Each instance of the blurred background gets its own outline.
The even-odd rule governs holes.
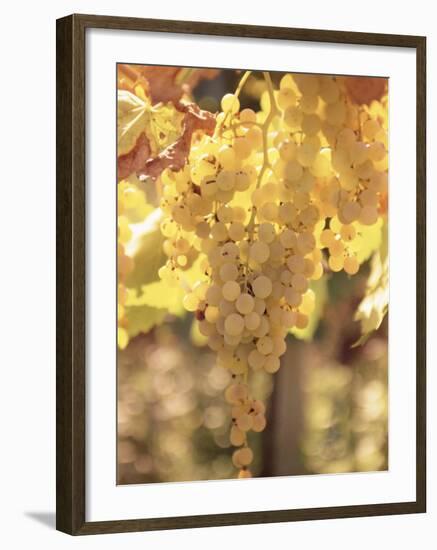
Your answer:
[[[353,278],[334,273],[328,281],[329,296],[318,328],[311,342],[301,341],[289,334],[281,368],[274,376],[259,372],[253,373],[254,394],[267,402],[267,427],[263,433],[250,433],[256,460],[252,469],[254,476],[266,476],[385,470],[388,465],[387,442],[387,319],[362,347],[350,347],[360,336],[358,324],[351,321],[364,290],[366,270],[364,265],[359,274]],[[229,374],[215,364],[215,354],[194,344],[191,337],[192,319],[187,315],[184,319],[170,318],[164,324],[134,338],[126,349],[118,352],[118,484],[230,478],[234,475],[229,438],[230,410],[222,394],[229,381]]]

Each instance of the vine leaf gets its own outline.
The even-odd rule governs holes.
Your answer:
[[[383,223],[382,219],[380,217],[376,223],[370,226],[363,225],[357,222],[352,223],[354,224],[356,231],[356,237],[347,245],[351,252],[354,252],[360,265],[369,259],[375,251],[376,251],[380,248],[382,243]]]
[[[127,305],[135,305],[140,306],[145,305],[152,308],[159,309],[163,309],[167,313],[178,316],[182,316],[184,312],[182,305],[182,301],[184,294],[182,290],[179,286],[171,286],[162,280],[158,280],[141,286],[141,290],[130,295],[128,294]]]
[[[146,130],[150,123],[151,115],[151,107],[150,103],[127,91],[119,90],[117,100],[117,124],[118,146],[118,155],[125,155],[131,151],[135,146],[140,135],[145,134]]]
[[[371,268],[367,283],[365,295],[359,306],[355,315],[355,320],[360,321],[361,329],[361,336],[358,340],[352,347],[356,347],[363,344],[368,339],[372,332],[379,328],[388,310],[389,292],[389,267],[388,248],[387,227],[384,223],[381,245],[378,251],[374,253],[371,262]]]
[[[164,169],[169,168],[175,171],[179,170],[183,167],[190,152],[192,136],[196,131],[200,130],[209,135],[212,135],[216,125],[215,117],[212,113],[201,110],[195,103],[182,106],[185,113],[182,133],[179,138],[153,158],[148,159],[140,170],[138,170],[138,175],[143,176],[148,176],[156,179]]]
[[[131,272],[127,275],[126,282],[127,287],[132,288],[141,289],[142,285],[159,280],[158,273],[159,268],[165,263],[166,257],[163,251],[163,244],[164,238],[160,230],[160,222],[162,218],[162,211],[156,208],[142,223],[130,225],[133,235],[127,251],[133,260],[134,266]]]
[[[148,97],[144,94],[140,97],[126,90],[119,90],[117,100],[117,126],[118,148],[118,178],[123,179],[136,172],[150,159],[154,157],[176,140],[181,134],[184,115],[171,104],[160,104],[152,106]]]
[[[163,323],[167,314],[167,310],[162,308],[157,308],[142,304],[126,306],[127,329],[128,339],[131,339],[141,333],[148,333],[153,327]]]

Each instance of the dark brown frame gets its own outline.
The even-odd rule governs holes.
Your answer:
[[[426,512],[426,146],[426,37],[271,27],[86,15],[71,15],[57,21],[57,201],[57,424],[57,508],[56,525],[58,530],[74,535],[229,525],[280,522]],[[417,205],[417,381],[416,500],[411,502],[207,515],[90,522],[85,520],[85,429],[86,421],[85,398],[85,207],[85,32],[87,28],[98,28],[224,36],[413,48],[416,52],[417,72],[417,176],[416,183]]]

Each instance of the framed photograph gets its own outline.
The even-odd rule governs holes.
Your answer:
[[[412,513],[426,511],[426,255],[426,37],[78,15],[57,20],[57,529],[73,535]]]

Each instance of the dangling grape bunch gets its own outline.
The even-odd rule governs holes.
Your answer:
[[[218,364],[232,373],[232,382],[224,395],[231,408],[230,442],[234,446],[233,461],[240,478],[249,477],[253,453],[248,442],[248,432],[261,432],[266,426],[265,405],[250,392],[248,383],[251,372],[261,369],[273,375],[280,368],[282,355],[286,352],[286,336],[292,328],[304,329],[316,304],[311,282],[320,279],[325,271],[357,273],[361,262],[356,254],[362,228],[375,224],[385,211],[387,200],[387,127],[377,108],[362,108],[352,103],[341,80],[326,76],[286,74],[275,91],[269,73],[264,73],[267,88],[260,112],[240,108],[239,93],[250,75],[246,72],[236,92],[223,97],[214,133],[194,136],[187,163],[180,171],[165,170],[160,178],[163,185],[161,207],[165,216],[161,224],[167,263],[160,269],[159,276],[170,284],[182,285],[185,291],[184,306],[197,317],[200,332],[207,337],[209,346],[217,355]],[[184,272],[196,261],[200,262],[203,277],[190,287],[184,279]]]

